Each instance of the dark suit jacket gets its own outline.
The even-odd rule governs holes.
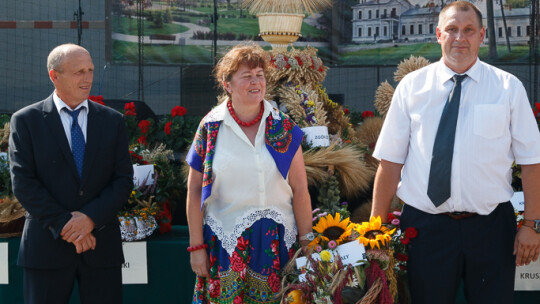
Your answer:
[[[31,268],[48,269],[64,267],[72,263],[77,255],[74,245],[63,240],[60,235],[61,230],[71,217],[71,211],[79,211],[90,217],[95,223],[96,248],[83,253],[83,258],[90,266],[101,267],[119,266],[124,262],[117,212],[128,199],[133,187],[133,171],[128,149],[127,133],[122,115],[114,110],[89,101],[87,128],[87,142],[82,177],[79,178],[66,135],[51,94],[47,99],[17,111],[12,117],[9,150],[13,189],[15,195],[28,212],[19,250],[18,265]]]

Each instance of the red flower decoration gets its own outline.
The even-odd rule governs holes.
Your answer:
[[[398,253],[397,252],[396,257],[397,260],[405,262],[408,261],[408,256],[404,254],[400,253]]]
[[[396,219],[396,218],[392,212],[391,211],[388,215],[387,222],[391,222],[392,220]]]
[[[268,283],[273,293],[276,293],[280,291],[280,280],[278,276],[275,272],[272,272],[270,276],[268,278]]]
[[[233,301],[233,304],[242,304],[243,302],[242,297],[240,296],[236,296]]]
[[[146,134],[148,131],[151,125],[150,121],[146,120],[141,120],[138,125],[139,129],[141,130],[142,134]]]
[[[374,113],[371,111],[364,111],[362,114],[362,118],[374,117]]]
[[[280,264],[279,255],[277,258],[273,260],[273,267],[274,269],[279,270],[280,268]]]
[[[91,95],[87,98],[90,100],[99,104],[104,105],[106,104],[103,101],[104,99],[102,95],[94,96],[95,95]]]
[[[405,237],[408,238],[413,238],[417,237],[418,233],[416,229],[414,227],[410,227],[406,229],[405,233]]]
[[[244,239],[242,236],[238,239],[237,246],[240,251],[245,251],[247,248],[249,244],[249,240]]]
[[[406,237],[405,238],[400,240],[402,244],[406,245],[410,243],[410,239]]]
[[[536,104],[535,102],[535,107],[537,111],[540,111],[540,104],[538,101]]]
[[[220,282],[221,281],[217,280],[210,279],[209,286],[209,293],[211,298],[215,298],[220,297],[221,293]]]
[[[170,121],[168,122],[167,122],[164,128],[164,132],[168,135],[170,135],[172,122]]]
[[[159,220],[160,218],[159,225],[159,230],[160,234],[162,234],[168,232],[172,230],[172,216],[170,204],[167,200],[164,204],[163,202],[162,210],[158,216]]]
[[[137,140],[138,143],[146,146],[147,145],[147,141],[146,136],[142,135],[143,136],[140,136]]]
[[[144,165],[147,164],[147,161],[143,160],[143,157],[130,150],[129,152],[133,163],[140,164]]]
[[[124,107],[126,117],[127,116],[136,116],[136,110],[134,102],[129,102],[131,103],[126,103]]]
[[[230,256],[231,269],[236,272],[242,273],[246,266],[242,258],[238,253],[239,252],[235,251],[232,256],[231,258]]]
[[[180,117],[186,114],[187,112],[186,108],[182,106],[175,106],[171,111],[171,116],[173,117],[178,116]]]
[[[346,108],[344,108],[343,112],[344,110],[344,114],[349,115],[350,114],[350,110]]]
[[[271,248],[272,252],[277,254],[278,252],[279,241],[277,240],[272,240],[271,243]]]
[[[303,62],[299,56],[294,56],[294,57],[297,61],[300,67],[301,66],[303,65]]]

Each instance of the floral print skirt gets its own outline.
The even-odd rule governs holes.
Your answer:
[[[285,228],[271,219],[264,218],[255,222],[251,227],[247,228],[237,240],[237,244],[235,250],[231,256],[222,248],[221,241],[217,239],[216,235],[208,225],[204,225],[204,235],[205,243],[209,245],[207,249],[210,265],[210,278],[196,277],[195,289],[192,303],[202,304],[219,303],[227,304],[254,303],[273,303],[277,304],[281,301],[273,296],[280,291],[281,281],[279,275],[280,270],[295,252],[295,248],[287,249],[283,239]]]

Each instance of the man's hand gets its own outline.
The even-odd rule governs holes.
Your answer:
[[[75,241],[73,243],[75,246],[78,254],[82,253],[91,249],[94,250],[96,245],[96,240],[93,234],[90,233],[85,236],[79,238]]]
[[[516,255],[516,265],[518,266],[527,265],[531,262],[537,261],[540,251],[540,234],[538,234],[532,229],[523,225],[519,230],[516,236],[514,246],[514,250],[513,254]]]
[[[73,243],[78,240],[81,240],[86,237],[93,230],[95,225],[93,221],[86,215],[78,211],[71,212],[72,217],[66,224],[63,228],[61,232],[62,239],[70,243]],[[95,246],[95,239],[94,241],[94,248]]]

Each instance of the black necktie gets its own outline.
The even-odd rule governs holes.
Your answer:
[[[78,117],[79,113],[83,107],[82,107],[77,110],[71,111],[65,108],[66,112],[72,116],[71,133],[71,147],[74,160],[78,171],[79,177],[82,177],[82,173],[83,165],[85,150],[85,141],[83,133],[78,123]]]
[[[434,143],[432,158],[429,176],[428,189],[427,193],[433,204],[437,207],[446,201],[450,197],[451,191],[451,173],[454,145],[456,125],[459,111],[460,98],[461,92],[461,83],[467,75],[456,75],[453,76],[454,85],[450,93],[441,116]]]

